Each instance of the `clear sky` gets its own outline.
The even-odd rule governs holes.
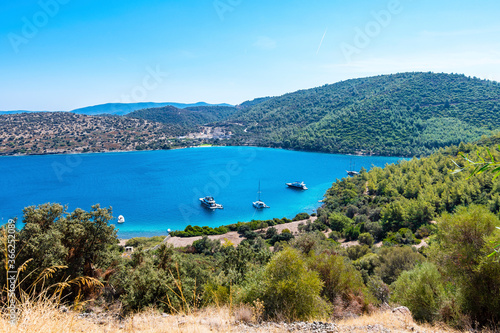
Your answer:
[[[307,0],[300,1],[258,0],[64,0],[2,1],[0,8],[0,110],[67,110],[109,102],[181,102],[238,103],[261,96],[273,96],[351,78],[409,71],[427,71],[457,73],[500,81],[500,0]]]

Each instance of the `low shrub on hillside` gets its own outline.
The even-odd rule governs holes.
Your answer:
[[[436,266],[431,263],[426,262],[416,266],[413,270],[403,272],[395,282],[391,285],[392,293],[391,298],[394,302],[408,307],[412,313],[414,320],[432,322],[440,318],[440,310],[442,306],[445,295],[444,281]]]

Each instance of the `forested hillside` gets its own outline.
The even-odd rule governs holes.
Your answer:
[[[140,119],[168,124],[172,126],[176,126],[185,132],[193,131],[197,131],[199,126],[202,125],[219,121],[226,119],[238,111],[236,108],[224,106],[205,106],[191,107],[180,109],[173,106],[167,106],[159,108],[152,108],[134,111],[126,115],[126,117]]]
[[[452,213],[460,206],[474,204],[485,205],[495,214],[500,213],[500,182],[493,180],[493,174],[483,173],[469,179],[469,172],[451,172],[458,168],[454,162],[463,165],[465,161],[458,153],[472,153],[474,159],[476,150],[486,157],[485,142],[500,141],[500,134],[486,140],[481,140],[480,145],[472,144],[462,144],[442,149],[428,157],[388,165],[384,168],[374,168],[367,173],[364,169],[359,176],[337,180],[325,195],[324,204],[319,213],[321,221],[331,226],[333,230],[356,240],[359,234],[367,232],[376,240],[399,243],[404,242],[411,244],[414,239],[412,234],[427,235],[434,228],[433,221],[444,213]],[[498,158],[500,153],[492,148],[492,153]],[[403,241],[397,235],[398,231],[403,237],[409,237]]]
[[[498,114],[500,107],[500,84],[456,74],[412,73],[397,74],[349,80],[308,90],[303,90],[266,100],[230,118],[229,121],[243,124],[247,130],[239,134],[237,143],[243,143],[285,148],[328,152],[410,156],[429,154],[437,148],[459,143],[474,141],[500,127],[500,118]]]

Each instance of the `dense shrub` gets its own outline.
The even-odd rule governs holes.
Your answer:
[[[408,307],[412,313],[414,320],[433,322],[438,319],[444,296],[444,285],[442,277],[435,265],[427,262],[416,266],[413,270],[403,272],[395,282],[391,286],[392,291],[391,300],[397,303]]]
[[[411,247],[407,246],[401,247],[380,248],[379,255],[381,263],[380,266],[375,269],[376,274],[379,275],[386,284],[390,284],[397,280],[400,274],[404,271],[410,270],[418,263],[422,263],[425,258]]]
[[[366,254],[370,253],[370,247],[366,245],[353,245],[355,246],[351,246],[347,247],[344,251],[344,254],[352,260],[356,260],[366,255]]]
[[[276,235],[278,234],[278,233],[277,229],[273,227],[269,227],[266,231],[264,238],[266,239],[270,239]]]
[[[319,232],[311,232],[309,233],[303,234],[297,237],[290,242],[291,246],[299,250],[304,254],[309,254],[312,250],[316,253],[320,252],[322,249],[326,249],[331,247],[331,243],[326,241],[326,237],[323,233]]]
[[[330,302],[335,305],[335,311],[343,313],[347,310],[353,312],[352,314],[358,315],[365,312],[369,312],[370,306],[374,299],[366,287],[363,282],[362,276],[346,258],[342,256],[325,253],[315,256],[309,258],[310,267],[317,272],[324,283],[321,294]]]
[[[219,251],[221,247],[221,243],[220,240],[210,240],[207,236],[203,236],[201,240],[194,241],[192,245],[197,253],[208,255],[211,255]]]
[[[493,245],[500,241],[500,234],[495,227],[500,225],[498,217],[483,206],[472,205],[468,207],[459,207],[454,215],[445,213],[438,222],[439,227],[436,241],[431,250],[432,257],[440,268],[444,269],[445,276],[457,285],[456,300],[462,314],[468,314],[473,321],[477,321],[481,325],[487,325],[500,322],[500,271],[500,262],[494,258],[487,256],[493,252]],[[457,321],[457,317],[452,319]]]
[[[404,228],[402,228],[396,232],[389,232],[388,231],[387,236],[384,240],[384,244],[387,245],[409,245],[418,244],[421,242],[415,236],[410,229]]]
[[[267,265],[265,269],[261,285],[262,291],[261,296],[265,306],[266,312],[270,317],[279,317],[289,320],[306,320],[324,316],[328,309],[327,303],[319,296],[322,290],[323,284],[317,272],[309,270],[304,259],[298,250],[291,248],[287,248],[276,254]]]
[[[309,217],[310,217],[308,213],[300,213],[298,214],[294,217],[292,221],[297,221],[309,219]]]
[[[359,244],[364,244],[370,246],[372,246],[374,242],[374,240],[373,236],[369,233],[363,233],[359,235],[358,240],[361,243]]]
[[[353,225],[354,222],[351,219],[344,215],[339,213],[331,213],[328,217],[328,221],[329,225],[332,230],[333,231],[337,231],[341,232],[345,229]]]
[[[271,245],[273,245],[278,242],[287,242],[294,238],[294,235],[288,229],[284,229],[281,234],[276,235],[272,237],[269,241]]]

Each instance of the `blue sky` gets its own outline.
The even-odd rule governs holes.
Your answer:
[[[352,0],[271,1],[257,0],[184,0],[180,1],[158,0],[48,0],[34,1],[20,0],[0,3],[0,110],[64,110],[110,102],[181,102],[238,103],[261,96],[272,96],[352,78],[408,71],[456,72],[500,82],[500,2],[496,0],[463,1],[459,0]]]

